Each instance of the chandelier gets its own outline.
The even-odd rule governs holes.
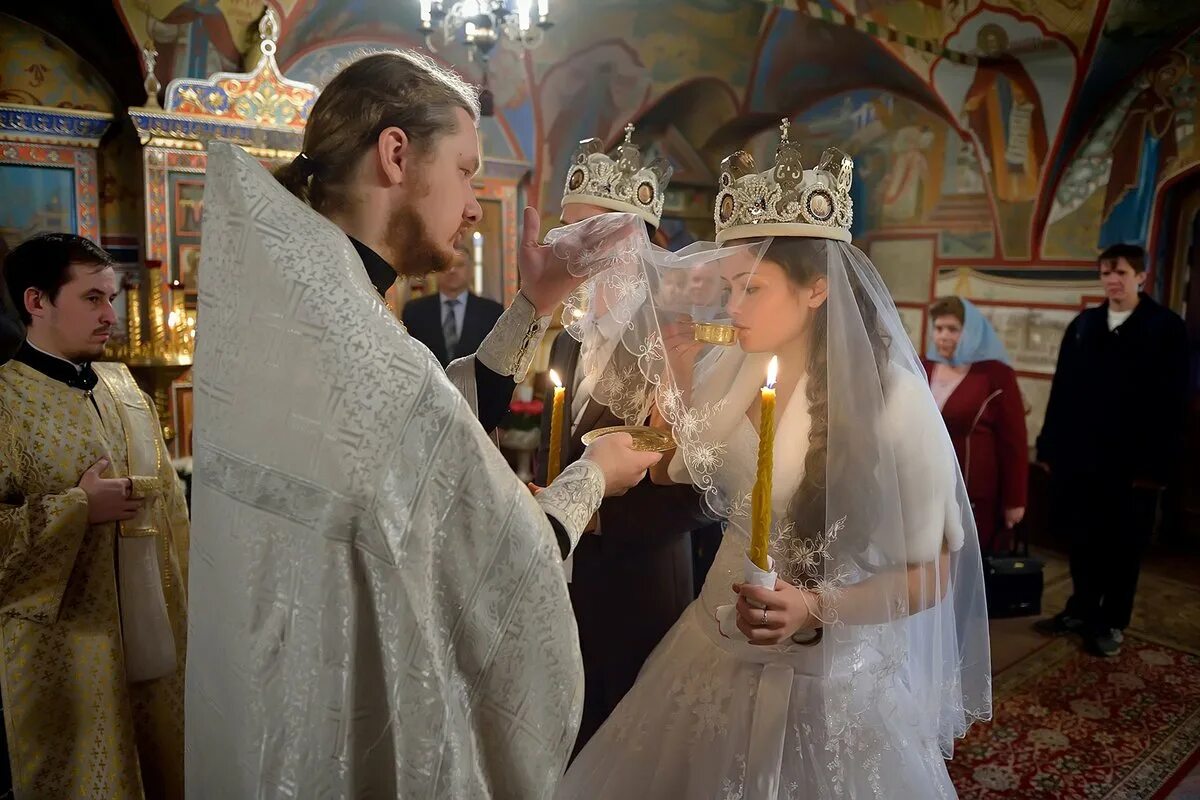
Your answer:
[[[492,51],[502,38],[528,50],[538,47],[542,42],[545,32],[552,24],[549,19],[549,0],[456,0],[450,3],[439,0],[420,0],[420,30],[425,36],[427,48],[436,52],[433,40],[435,33],[440,32],[442,45],[456,43],[466,46],[470,60],[479,59],[485,67]]]

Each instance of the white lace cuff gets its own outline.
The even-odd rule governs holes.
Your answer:
[[[569,539],[570,551],[574,550],[587,524],[599,508],[604,495],[605,483],[604,475],[599,466],[590,460],[582,459],[571,464],[547,487],[535,497],[545,514],[553,517],[562,525]]]
[[[535,308],[522,293],[518,293],[512,304],[505,310],[478,349],[476,357],[486,368],[500,375],[512,376],[517,384],[523,381],[537,351],[538,346],[550,324],[551,316],[537,317]]]

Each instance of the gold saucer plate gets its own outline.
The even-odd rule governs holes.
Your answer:
[[[723,346],[731,346],[737,342],[737,329],[729,325],[710,323],[694,323],[694,341]]]
[[[590,445],[602,436],[615,433],[629,433],[633,440],[633,446],[635,450],[649,452],[666,452],[675,448],[676,444],[668,433],[658,429],[646,426],[613,426],[593,430],[586,433],[582,436],[582,443],[586,446]]]

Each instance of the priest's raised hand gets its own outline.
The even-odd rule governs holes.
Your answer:
[[[541,216],[533,207],[526,207],[524,214],[521,245],[518,256],[518,270],[521,281],[521,292],[534,306],[539,315],[550,315],[579,286],[590,276],[612,264],[616,259],[633,254],[639,245],[649,247],[644,225],[636,215],[614,213],[592,218],[554,231],[552,243],[538,243]]]

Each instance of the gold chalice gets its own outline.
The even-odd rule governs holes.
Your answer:
[[[731,346],[737,342],[737,329],[728,324],[710,323],[694,323],[694,337],[695,341],[721,346]]]
[[[580,440],[586,447],[602,436],[615,433],[629,433],[633,440],[633,448],[638,451],[653,452],[666,452],[675,448],[676,444],[668,433],[660,429],[646,426],[611,426],[590,431],[584,434]]]

